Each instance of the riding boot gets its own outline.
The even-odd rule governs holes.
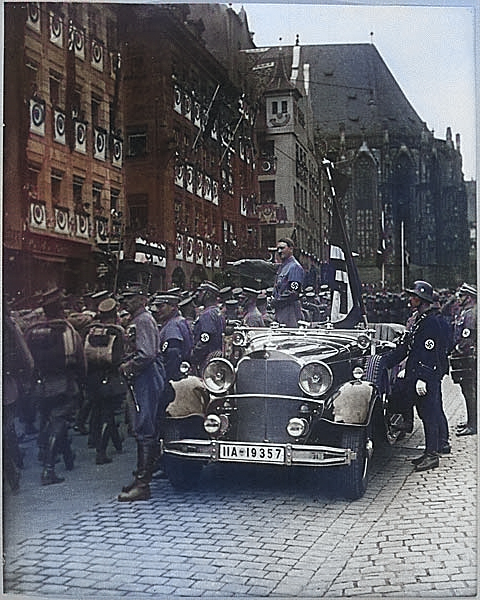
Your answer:
[[[142,470],[144,466],[145,462],[144,451],[144,446],[142,442],[137,441],[137,470],[133,471],[134,479],[131,483],[127,485],[122,487],[122,492],[130,492],[135,485],[137,476]]]
[[[44,466],[44,469],[41,476],[41,485],[47,485],[59,483],[63,482],[64,478],[57,476],[55,472],[55,467],[57,448],[57,439],[56,435],[51,435],[49,439]]]
[[[96,464],[99,465],[111,463],[112,459],[107,456],[106,451],[108,443],[109,437],[109,427],[108,423],[103,423],[100,435],[98,436],[96,446]]]
[[[72,449],[71,444],[71,439],[68,432],[68,425],[66,421],[61,423],[57,432],[57,447],[58,451],[62,454],[66,470],[69,471],[73,470],[74,466],[74,461],[76,456]]]
[[[147,500],[151,497],[149,484],[151,480],[151,470],[154,458],[154,445],[149,442],[145,443],[139,443],[138,448],[142,450],[139,453],[138,470],[134,484],[128,491],[123,491],[118,495],[118,500],[122,502],[130,502],[143,500]]]
[[[117,452],[118,453],[122,453],[123,448],[122,443],[123,441],[118,430],[117,424],[116,424],[114,418],[109,427],[109,431],[112,442]]]

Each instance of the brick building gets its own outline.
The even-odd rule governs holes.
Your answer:
[[[120,67],[116,15],[108,6],[32,2],[27,4],[9,3],[5,5],[4,130],[3,230],[4,288],[10,294],[25,296],[54,285],[60,285],[70,292],[80,293],[89,287],[109,285],[115,274],[101,248],[102,243],[118,242],[122,227],[123,197],[123,164],[122,115],[118,71]]]
[[[131,270],[155,289],[172,285],[189,288],[206,279],[223,282],[223,271],[227,262],[255,254],[258,243],[258,221],[252,208],[258,189],[253,151],[256,111],[240,78],[233,82],[227,70],[207,49],[201,39],[203,21],[189,18],[188,6],[178,5],[172,7],[131,5],[119,9],[120,34],[124,42],[124,66],[123,80],[126,133],[125,182],[129,217],[125,258],[133,257],[131,244],[141,239],[149,246],[154,243],[164,249],[161,265],[146,265],[143,273],[130,261]]]

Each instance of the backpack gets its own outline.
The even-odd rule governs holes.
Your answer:
[[[121,363],[124,352],[124,339],[123,330],[118,326],[111,324],[93,324],[90,327],[85,338],[84,349],[89,369],[116,367]]]
[[[41,375],[48,375],[64,371],[67,367],[75,364],[75,337],[76,333],[72,326],[66,321],[61,319],[52,319],[54,320],[40,322],[33,325],[28,329],[25,335],[26,341],[34,360],[35,367]]]

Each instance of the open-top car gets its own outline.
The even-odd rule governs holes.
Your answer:
[[[237,327],[233,334],[233,349],[230,357],[213,357],[204,369],[202,381],[197,378],[186,378],[181,393],[189,408],[165,419],[163,451],[165,469],[170,482],[177,488],[188,488],[195,484],[203,466],[209,463],[250,463],[260,466],[266,464],[287,468],[297,467],[329,468],[339,494],[351,499],[360,498],[366,490],[370,462],[375,446],[385,442],[394,443],[400,432],[392,426],[392,411],[389,405],[389,395],[396,373],[383,368],[382,357],[395,346],[394,338],[402,333],[404,326],[383,324],[374,329],[336,329],[330,325],[287,329],[282,327],[256,328]],[[195,405],[187,398],[189,390],[200,388],[203,400]]]

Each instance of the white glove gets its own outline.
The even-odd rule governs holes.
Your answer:
[[[397,375],[397,378],[401,379],[405,378],[405,369],[403,369],[399,371]]]
[[[419,396],[423,396],[427,394],[427,383],[421,380],[417,380],[416,385],[416,392]]]

